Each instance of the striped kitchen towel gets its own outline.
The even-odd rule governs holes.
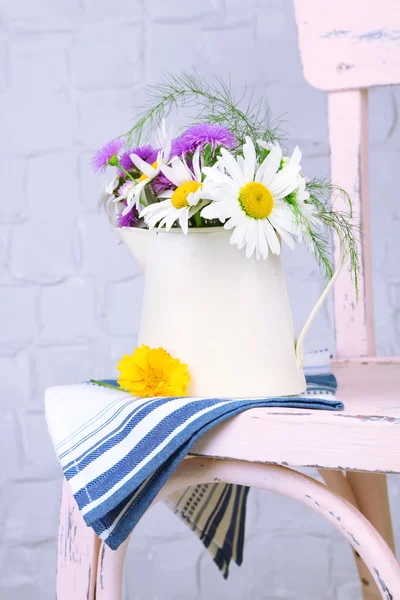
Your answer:
[[[307,391],[301,395],[281,398],[244,399],[240,398],[136,398],[125,392],[90,383],[53,387],[47,390],[45,399],[47,423],[60,463],[85,521],[113,550],[125,540],[152,502],[164,484],[189,452],[196,440],[212,427],[241,412],[256,407],[285,407],[332,410],[343,410],[343,405],[335,398],[336,380],[330,371],[328,351],[306,354],[305,372],[307,381]],[[226,578],[232,558],[238,565],[242,562],[247,488],[243,486],[222,483],[192,486],[170,496],[166,504],[185,522],[189,525],[207,548]]]

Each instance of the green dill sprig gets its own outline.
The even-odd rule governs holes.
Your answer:
[[[307,183],[307,189],[310,194],[308,202],[313,205],[317,216],[321,222],[322,230],[313,229],[308,222],[307,228],[313,247],[315,256],[322,271],[328,280],[333,276],[333,261],[331,257],[332,247],[331,233],[335,232],[339,239],[340,247],[340,258],[341,262],[348,261],[354,284],[357,298],[358,300],[358,285],[360,269],[358,246],[360,231],[359,227],[353,223],[353,212],[351,199],[346,191],[330,182],[318,179],[313,179]],[[335,203],[340,200],[340,205],[347,204],[348,210],[335,210]]]
[[[214,83],[210,83],[198,74],[183,72],[179,75],[164,75],[161,82],[156,85],[147,86],[146,91],[149,102],[141,113],[136,123],[126,134],[126,143],[129,147],[132,143],[140,144],[144,137],[149,137],[160,125],[163,119],[169,115],[172,109],[178,109],[182,107],[194,107],[198,109],[193,124],[200,123],[218,124],[228,128],[235,136],[240,148],[245,142],[246,136],[250,136],[253,140],[262,139],[269,143],[278,141],[279,124],[270,122],[269,112],[264,108],[263,99],[253,102],[253,96],[246,87],[241,98],[236,99],[231,89],[231,85],[216,77]]]

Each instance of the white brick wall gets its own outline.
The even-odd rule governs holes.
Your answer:
[[[0,179],[3,187],[0,208],[0,379],[2,388],[0,419],[0,600],[53,600],[60,475],[43,419],[43,390],[50,385],[110,375],[118,358],[134,347],[139,324],[143,279],[126,250],[119,245],[95,205],[101,182],[89,169],[90,154],[104,141],[127,130],[135,115],[133,107],[143,102],[142,84],[156,82],[162,72],[196,68],[205,75],[230,75],[237,89],[246,83],[264,96],[276,117],[283,116],[287,133],[304,149],[306,171],[322,177],[328,170],[326,98],[303,81],[298,53],[292,3],[287,0],[120,0],[117,4],[106,0],[0,0]],[[241,569],[233,569],[228,583],[223,581],[197,539],[162,506],[155,507],[140,523],[131,545],[125,582],[126,600],[247,598],[252,597],[273,600],[354,600],[360,598],[355,568],[347,545],[318,517],[290,501],[252,492],[249,505],[245,562]],[[400,214],[396,173],[400,148],[400,130],[397,119],[400,96],[398,88],[375,90],[371,95],[371,178],[377,334],[380,353],[400,352]],[[305,253],[284,253],[296,327],[300,327],[322,285],[313,261]],[[332,309],[327,305],[312,329],[309,346],[333,345]],[[397,478],[390,478],[392,506],[398,504],[400,488]],[[393,510],[396,538],[400,539],[400,520]]]

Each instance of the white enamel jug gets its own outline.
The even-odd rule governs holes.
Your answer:
[[[185,236],[180,229],[153,231],[131,228],[119,229],[121,237],[145,273],[145,288],[138,345],[145,344],[151,347],[161,347],[188,365],[191,377],[189,395],[197,397],[259,397],[297,395],[306,389],[302,366],[302,349],[304,337],[316,313],[326,296],[333,280],[329,283],[311,314],[296,343],[292,319],[280,257],[272,254],[265,260],[247,259],[243,250],[229,244],[230,232],[219,227],[193,229]]]

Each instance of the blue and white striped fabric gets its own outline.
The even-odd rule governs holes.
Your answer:
[[[125,392],[87,383],[49,388],[46,393],[46,416],[50,433],[65,476],[69,483],[85,521],[112,549],[116,549],[126,538],[150,505],[159,491],[200,436],[219,423],[243,411],[256,407],[285,407],[332,410],[340,410],[344,407],[335,397],[336,381],[329,368],[329,356],[326,351],[306,355],[307,392],[297,397],[248,399],[216,398],[135,398]],[[191,487],[172,495],[166,503],[181,519],[189,525],[209,550],[222,573],[226,578],[231,558],[240,564],[242,559],[247,488],[223,483]]]

